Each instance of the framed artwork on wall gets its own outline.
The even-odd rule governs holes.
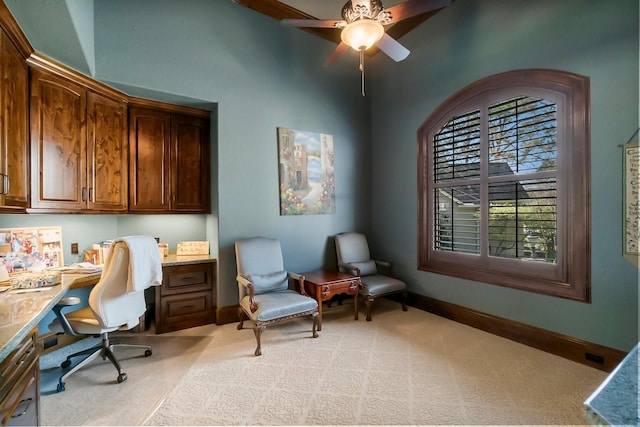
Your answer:
[[[280,215],[294,215],[331,214],[335,213],[334,151],[333,146],[333,136],[328,134],[305,131],[279,127],[277,128],[278,140],[279,179],[280,199]]]

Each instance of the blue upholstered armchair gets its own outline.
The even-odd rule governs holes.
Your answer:
[[[360,293],[365,300],[367,311],[366,321],[371,321],[371,306],[375,298],[395,293],[402,293],[402,310],[407,312],[406,301],[407,296],[405,283],[391,276],[391,262],[372,260],[366,238],[363,234],[351,232],[336,235],[335,240],[339,271],[360,276],[361,286]]]
[[[235,242],[235,247],[237,270],[237,279],[239,290],[239,305],[238,314],[240,321],[237,330],[242,330],[245,317],[254,322],[254,333],[257,341],[256,356],[261,355],[261,335],[267,325],[309,315],[313,321],[312,334],[313,338],[317,338],[318,312],[318,306],[316,300],[306,295],[304,284],[304,276],[285,271],[280,242],[276,239],[260,237],[255,237]],[[289,279],[298,280],[298,290],[289,289]]]

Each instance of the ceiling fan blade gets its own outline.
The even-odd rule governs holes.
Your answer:
[[[409,55],[410,51],[392,37],[384,33],[382,37],[376,44],[377,47],[395,61],[398,62],[403,60]]]
[[[350,47],[345,43],[341,42],[332,53],[325,61],[323,65],[327,67],[331,65],[339,59]]]
[[[288,26],[302,27],[325,28],[340,28],[346,25],[346,22],[341,20],[325,20],[303,19],[281,19],[281,24]]]
[[[385,9],[383,10],[391,14],[391,20],[390,24],[396,23],[402,20],[443,8],[451,4],[451,0],[408,0]]]

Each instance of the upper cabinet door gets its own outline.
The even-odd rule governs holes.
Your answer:
[[[138,107],[130,107],[129,112],[129,212],[169,212],[170,208],[170,135],[170,114],[164,112]]]
[[[30,106],[31,138],[31,162],[32,208],[45,208],[63,210],[81,210],[87,205],[88,193],[86,174],[86,91],[84,87],[37,69],[32,69],[31,80],[31,102]]]
[[[87,98],[88,136],[87,147],[88,209],[103,211],[126,211],[128,200],[128,172],[127,109],[125,104],[96,93],[89,90]]]
[[[0,156],[0,211],[5,207],[11,209],[29,207],[30,198],[29,167],[28,106],[28,67],[25,60],[13,43],[4,32],[0,30]]]
[[[172,187],[171,210],[178,212],[206,213],[210,212],[210,179],[209,166],[210,162],[209,153],[209,119],[175,114],[171,116],[172,146],[172,160],[171,169]]]

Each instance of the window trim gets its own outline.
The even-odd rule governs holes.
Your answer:
[[[590,196],[590,106],[589,78],[578,74],[555,70],[539,69],[511,71],[493,75],[473,83],[454,94],[433,111],[418,130],[418,269],[475,281],[585,302],[591,302],[590,283],[591,279]],[[546,97],[558,102],[558,123],[564,123],[557,138],[565,140],[563,148],[558,150],[557,158],[558,182],[558,200],[568,195],[566,203],[558,203],[558,258],[552,274],[537,275],[536,269],[548,270],[547,266],[536,265],[530,270],[519,260],[493,259],[500,269],[496,270],[479,261],[469,262],[470,255],[435,250],[432,243],[434,230],[433,205],[430,156],[429,152],[434,135],[450,118],[475,108],[484,108],[490,100],[505,99],[514,94]],[[566,246],[559,246],[563,240]]]

